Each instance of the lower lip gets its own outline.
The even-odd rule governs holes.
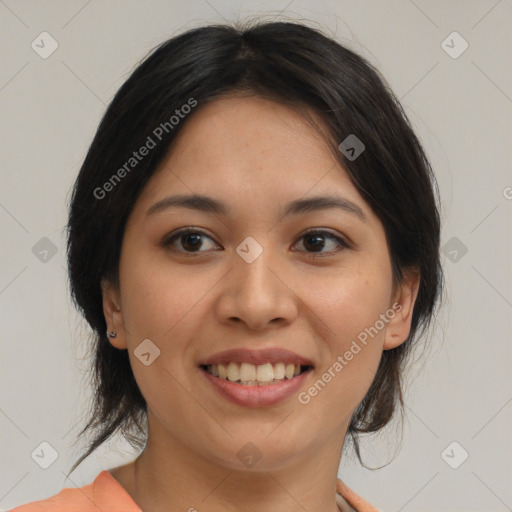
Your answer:
[[[283,401],[291,395],[297,392],[312,371],[311,369],[291,379],[286,379],[279,383],[261,386],[257,385],[251,386],[240,384],[216,377],[199,367],[200,372],[215,389],[225,398],[239,405],[249,407],[260,407],[273,405]]]

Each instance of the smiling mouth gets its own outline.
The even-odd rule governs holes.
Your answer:
[[[261,365],[255,365],[248,363],[239,363],[231,362],[227,364],[200,365],[200,368],[207,373],[222,380],[226,380],[233,383],[245,386],[267,386],[282,383],[295,378],[313,369],[313,367],[308,365],[301,365],[290,363],[268,363]]]

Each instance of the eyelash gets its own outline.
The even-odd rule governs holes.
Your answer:
[[[188,228],[183,228],[165,237],[161,245],[166,248],[181,236],[185,234],[198,234],[203,235],[212,240],[214,240],[204,232],[198,229],[194,229],[187,227]],[[350,245],[343,239],[328,231],[316,229],[313,229],[302,234],[299,240],[307,236],[318,235],[326,235],[326,237],[335,240],[344,249],[349,249]],[[314,252],[305,252],[312,257],[321,257],[334,254],[340,251]],[[186,252],[188,251],[177,251],[171,248],[171,250],[184,253],[191,256],[197,256],[207,251]]]

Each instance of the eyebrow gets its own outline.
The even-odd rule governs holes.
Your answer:
[[[165,210],[178,207],[206,213],[226,216],[230,216],[230,209],[225,203],[209,196],[195,194],[193,195],[175,195],[166,197],[153,205],[147,210],[146,215],[152,215]],[[327,195],[295,200],[286,205],[283,216],[296,215],[308,212],[337,208],[354,215],[364,222],[368,222],[368,218],[360,207],[354,203],[340,196]]]

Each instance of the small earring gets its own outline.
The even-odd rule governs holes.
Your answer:
[[[116,331],[110,331],[112,332],[107,332],[107,336],[112,339],[113,337],[114,339],[117,335]]]

